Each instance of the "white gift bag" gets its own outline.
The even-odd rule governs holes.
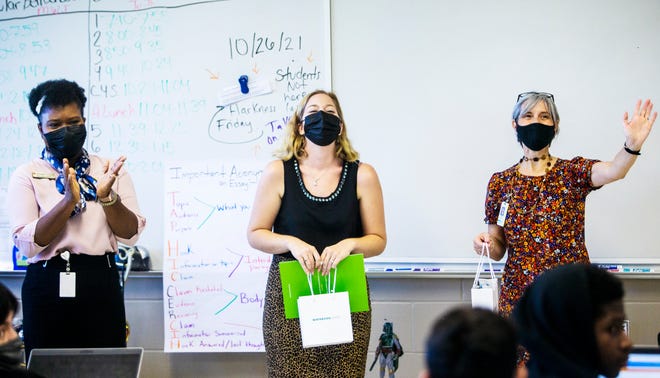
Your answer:
[[[476,273],[471,292],[472,307],[479,307],[488,309],[497,312],[498,310],[498,303],[499,293],[498,280],[495,276],[490,258],[489,249],[486,243],[482,243],[482,253],[477,268]],[[490,272],[490,278],[482,279],[479,277],[483,267],[483,260],[485,257],[488,261]]]
[[[303,348],[348,343],[353,342],[353,333],[349,300],[349,292],[344,292],[334,293],[334,287],[326,294],[314,294],[313,286],[311,280],[312,275],[308,275],[308,280],[312,295],[308,296],[301,296],[297,299],[302,342]],[[334,276],[336,282],[336,268]],[[330,280],[330,274],[327,279]],[[328,283],[328,289],[331,285]]]

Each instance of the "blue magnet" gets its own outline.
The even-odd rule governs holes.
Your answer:
[[[248,76],[246,75],[241,75],[238,80],[239,83],[241,88],[241,93],[246,94],[250,91],[249,90],[247,83],[248,83]]]

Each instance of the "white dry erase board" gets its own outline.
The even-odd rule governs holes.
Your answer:
[[[632,111],[636,98],[649,97],[660,103],[660,77],[657,73],[660,2],[653,0],[627,2],[618,0],[552,1],[420,1],[330,0],[329,5],[332,53],[332,85],[342,103],[349,135],[364,161],[373,164],[379,174],[385,197],[388,245],[381,258],[397,261],[476,260],[470,247],[475,234],[483,230],[483,203],[489,175],[517,163],[521,153],[509,121],[517,93],[530,90],[554,92],[561,117],[561,131],[552,148],[552,153],[567,159],[578,155],[609,160],[623,144],[621,121],[624,110]],[[161,157],[176,158],[243,157],[246,148],[265,157],[268,142],[239,145],[216,144],[206,135],[191,141],[196,125],[206,130],[214,111],[205,103],[202,112],[196,104],[245,72],[233,69],[229,78],[220,71],[233,61],[259,69],[273,54],[251,58],[252,37],[260,38],[259,31],[272,29],[272,19],[283,23],[274,36],[294,37],[318,23],[306,0],[272,10],[262,7],[239,14],[232,12],[247,1],[226,1],[155,11],[183,16],[156,28],[133,22],[127,31],[144,33],[142,49],[166,46],[168,55],[137,53],[134,46],[125,51],[116,34],[113,45],[122,62],[114,71],[147,65],[166,73],[142,88],[127,83],[133,97],[152,103],[162,97],[172,98],[173,109],[151,109],[159,127],[132,125],[129,120],[104,120],[104,153],[114,155],[120,152],[109,151],[113,125],[121,123],[121,152],[128,154],[131,171],[135,174],[142,206],[155,214],[162,209],[161,180],[154,178],[162,169]],[[1,138],[4,155],[17,154],[16,158],[1,160],[0,195],[11,169],[41,146],[22,96],[24,91],[43,78],[42,71],[91,76],[92,23],[29,32],[35,25],[43,29],[50,19],[87,19],[87,13],[1,21],[0,44]],[[655,129],[626,180],[612,184],[587,197],[586,243],[594,260],[616,262],[627,259],[647,261],[660,256],[653,236],[658,228],[660,180],[660,133]],[[159,257],[163,251],[161,220],[153,216],[141,242]],[[55,40],[77,41],[74,57],[44,50]],[[312,50],[323,80],[329,80],[328,50]],[[115,2],[105,0],[62,3],[59,7],[107,7]],[[138,13],[128,10],[147,1],[126,2],[127,12],[115,15],[116,21]],[[257,23],[263,28],[232,32],[234,24]],[[121,111],[111,101],[93,96],[91,103]],[[167,113],[182,106],[187,113],[170,122]],[[8,24],[19,25],[22,34],[7,39]],[[161,79],[168,80],[167,95],[154,92]],[[6,108],[12,110],[20,125],[8,125]],[[6,46],[12,46],[14,66],[7,65]],[[230,38],[240,56],[230,60]],[[21,12],[2,10],[2,19],[8,19]],[[102,13],[105,26],[112,13]],[[221,12],[208,11],[209,7],[223,7]],[[151,159],[142,148],[160,157]],[[303,48],[299,60],[311,53]],[[194,145],[194,155],[188,156],[189,145]],[[33,151],[24,152],[30,139]],[[233,17],[219,20],[228,11]]]
[[[127,155],[126,166],[134,180],[141,208],[148,222],[139,243],[150,251],[157,269],[162,266],[163,232],[164,167],[167,160],[190,160],[251,158],[265,163],[272,158],[271,152],[281,135],[281,130],[304,94],[317,88],[331,88],[329,0],[299,1],[288,0],[196,1],[174,0],[72,0],[53,2],[3,1],[0,5],[0,203],[0,260],[11,268],[11,243],[4,204],[9,177],[18,164],[39,156],[43,143],[37,131],[35,118],[30,112],[26,97],[29,90],[42,81],[57,78],[75,80],[86,89],[88,101],[85,111],[88,129],[87,150],[109,158]],[[248,95],[241,97],[239,77],[248,76]],[[237,99],[241,101],[219,108],[220,103]],[[245,233],[226,236],[244,240]]]
[[[169,352],[249,352],[262,350],[261,313],[265,280],[271,256],[249,249],[246,238],[246,225],[260,171],[267,164],[287,122],[302,96],[317,88],[330,89],[330,1],[256,0],[228,1],[139,0],[129,1],[101,0],[53,2],[3,2],[0,7],[0,196],[3,204],[0,216],[1,259],[9,263],[11,246],[4,204],[9,177],[17,165],[38,156],[43,145],[25,98],[30,89],[44,80],[63,78],[77,81],[87,92],[88,151],[110,158],[127,155],[126,167],[132,175],[147,226],[139,242],[152,253],[155,269],[163,268],[165,350]],[[209,183],[210,173],[227,169],[223,184]]]
[[[624,142],[622,120],[624,111],[632,111],[637,98],[652,98],[660,111],[660,77],[657,63],[660,59],[660,1],[648,0],[629,2],[617,0],[555,1],[452,1],[422,0],[413,2],[368,0],[361,1],[335,0],[333,4],[333,87],[340,96],[350,136],[365,161],[373,164],[380,176],[385,199],[388,245],[382,257],[366,260],[427,261],[476,258],[471,246],[476,233],[487,230],[483,222],[486,187],[492,172],[503,170],[517,163],[522,154],[511,125],[511,112],[519,92],[534,90],[554,93],[561,118],[560,132],[550,151],[563,159],[578,156],[607,160],[620,150]],[[660,227],[660,122],[643,148],[642,154],[626,178],[589,195],[586,207],[586,244],[594,260],[608,261],[635,258],[645,261],[660,258],[656,235]]]

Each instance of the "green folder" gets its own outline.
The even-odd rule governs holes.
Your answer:
[[[362,254],[352,254],[340,262],[337,268],[335,292],[348,292],[351,312],[361,312],[369,310],[369,305],[364,264],[364,258]],[[299,262],[295,260],[282,262],[279,264],[285,313],[286,319],[299,318],[297,302],[298,297],[311,295],[310,289],[307,277]],[[322,276],[318,270],[311,276],[315,294],[322,294],[329,293],[328,286],[328,276]],[[335,273],[332,269],[330,273],[330,289],[334,282]]]

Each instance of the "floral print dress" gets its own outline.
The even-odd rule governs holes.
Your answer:
[[[518,173],[518,163],[504,171],[493,174],[489,182],[485,204],[486,224],[497,224],[499,212],[503,203],[507,203],[508,207],[503,229],[507,244],[507,258],[504,269],[499,298],[499,312],[508,317],[527,286],[541,273],[558,265],[578,262],[589,263],[589,258],[585,243],[585,197],[593,190],[597,189],[592,186],[590,178],[593,165],[598,161],[577,157],[571,160],[557,159],[554,166],[543,176],[526,176]]]

